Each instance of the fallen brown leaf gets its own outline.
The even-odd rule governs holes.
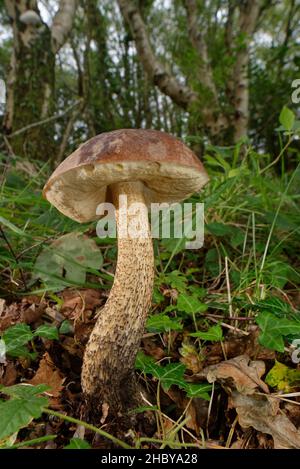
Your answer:
[[[61,308],[61,313],[66,317],[72,319],[77,319],[86,311],[93,311],[94,309],[102,304],[102,292],[99,290],[89,289],[85,289],[75,290],[67,289],[62,293],[63,299],[63,304]]]
[[[242,356],[236,357],[230,360],[224,361],[216,365],[212,365],[205,368],[199,373],[198,372],[197,376],[208,379],[208,382],[212,383],[218,380],[223,381],[230,387],[230,381],[238,391],[244,394],[253,394],[258,387],[262,389],[265,393],[269,393],[268,387],[260,378],[265,372],[265,365],[263,361],[250,361],[249,357],[243,354]]]
[[[255,396],[243,395],[235,390],[231,396],[230,405],[236,409],[238,416],[239,424],[245,428],[252,427],[261,432],[269,434],[273,437],[275,449],[284,449],[293,448],[300,449],[300,432],[280,409],[280,404],[279,400],[270,396]]]

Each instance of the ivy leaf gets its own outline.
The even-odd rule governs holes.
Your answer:
[[[171,318],[162,312],[161,314],[159,314],[153,315],[148,318],[146,327],[149,332],[165,332],[171,330],[182,330],[183,326],[178,318]]]
[[[284,106],[281,111],[279,118],[279,120],[282,125],[286,131],[291,131],[293,128],[295,117],[294,113],[288,107]]]
[[[221,326],[218,324],[209,328],[207,332],[201,331],[199,331],[189,334],[193,337],[198,337],[204,340],[211,341],[221,341],[223,338],[223,332]]]
[[[256,321],[262,331],[259,337],[259,341],[264,347],[281,352],[284,352],[284,337],[295,334],[300,334],[300,322],[281,317],[276,316],[268,311],[263,311],[257,316]]]
[[[58,340],[59,338],[57,327],[46,324],[43,324],[36,329],[33,335],[36,336],[41,337],[52,340]]]
[[[225,224],[217,222],[212,222],[208,224],[207,223],[206,228],[212,235],[217,236],[226,236],[232,234],[232,227],[229,226]]]
[[[91,448],[90,444],[86,441],[79,438],[72,438],[67,446],[64,447],[64,449],[91,449]]]
[[[0,392],[12,396],[8,401],[0,401],[0,413],[1,417],[0,422],[0,440],[5,438],[17,432],[22,428],[27,426],[33,418],[39,418],[42,414],[44,407],[48,405],[48,399],[38,395],[48,389],[48,386],[43,385],[33,386],[21,384],[9,387],[0,387]]]
[[[293,384],[300,383],[300,370],[292,369],[285,365],[277,361],[276,361],[274,366],[268,373],[266,377],[265,382],[270,386],[286,392],[289,392]]]
[[[33,334],[29,326],[23,323],[19,323],[5,330],[2,336],[3,341],[5,342],[6,350],[7,354],[13,357],[18,357],[23,356],[32,358],[35,354],[30,353],[25,345],[33,339]]]

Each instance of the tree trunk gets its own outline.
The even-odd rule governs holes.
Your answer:
[[[13,30],[13,50],[7,84],[7,92],[8,96],[4,124],[4,131],[9,137],[11,146],[15,154],[29,158],[46,160],[52,158],[56,149],[54,141],[54,122],[36,126],[27,130],[21,134],[14,136],[14,132],[32,123],[36,123],[54,114],[55,54],[63,44],[70,30],[75,12],[76,0],[62,0],[51,30],[41,19],[36,0],[5,0],[6,9],[10,18]]]

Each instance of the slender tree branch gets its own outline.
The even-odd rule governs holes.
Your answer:
[[[26,131],[30,129],[53,121],[59,119],[64,116],[71,110],[80,103],[81,103],[81,100],[79,100],[74,103],[68,107],[62,112],[54,115],[50,117],[28,125],[6,136],[9,138],[19,135]]]

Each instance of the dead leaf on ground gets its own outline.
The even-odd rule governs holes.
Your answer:
[[[55,366],[48,352],[46,352],[40,362],[39,367],[35,375],[28,383],[35,385],[40,384],[47,384],[51,389],[49,392],[54,399],[56,404],[57,402],[54,398],[58,398],[63,388],[63,383],[65,380],[65,378],[59,370]]]
[[[227,359],[230,359],[242,355],[248,355],[251,359],[260,360],[275,360],[275,352],[265,348],[259,344],[258,339],[259,333],[259,329],[257,326],[253,326],[249,335],[247,336],[243,335],[241,336],[228,334],[225,340],[222,344],[219,342],[206,346],[204,350],[205,364],[208,365],[220,362],[224,356],[223,351],[225,351]]]
[[[260,378],[265,372],[265,365],[263,361],[251,361],[247,355],[241,355],[243,356],[236,357],[230,360],[224,361],[216,365],[212,365],[205,368],[198,374],[199,377],[206,378],[210,384],[218,380],[223,381],[230,386],[230,381],[234,383],[235,388],[240,392],[244,394],[253,394],[257,387],[261,388],[264,392],[269,393],[268,387]]]
[[[41,298],[37,296],[32,295],[22,299],[19,303],[15,302],[8,305],[5,304],[4,300],[0,300],[0,332],[2,332],[8,328],[20,322],[24,322],[28,324],[36,323],[45,311],[46,306],[46,302],[41,302]]]
[[[230,397],[230,406],[236,409],[238,416],[239,424],[245,428],[252,427],[260,432],[269,434],[273,437],[275,449],[287,449],[289,448],[300,449],[300,432],[287,417],[280,408],[280,400],[269,396],[255,396],[243,395],[235,390]]]
[[[103,303],[102,297],[102,293],[100,290],[90,289],[82,289],[78,290],[66,289],[62,294],[63,300],[63,304],[61,308],[61,312],[66,318],[71,319],[78,319],[84,312],[88,311],[92,311]]]

